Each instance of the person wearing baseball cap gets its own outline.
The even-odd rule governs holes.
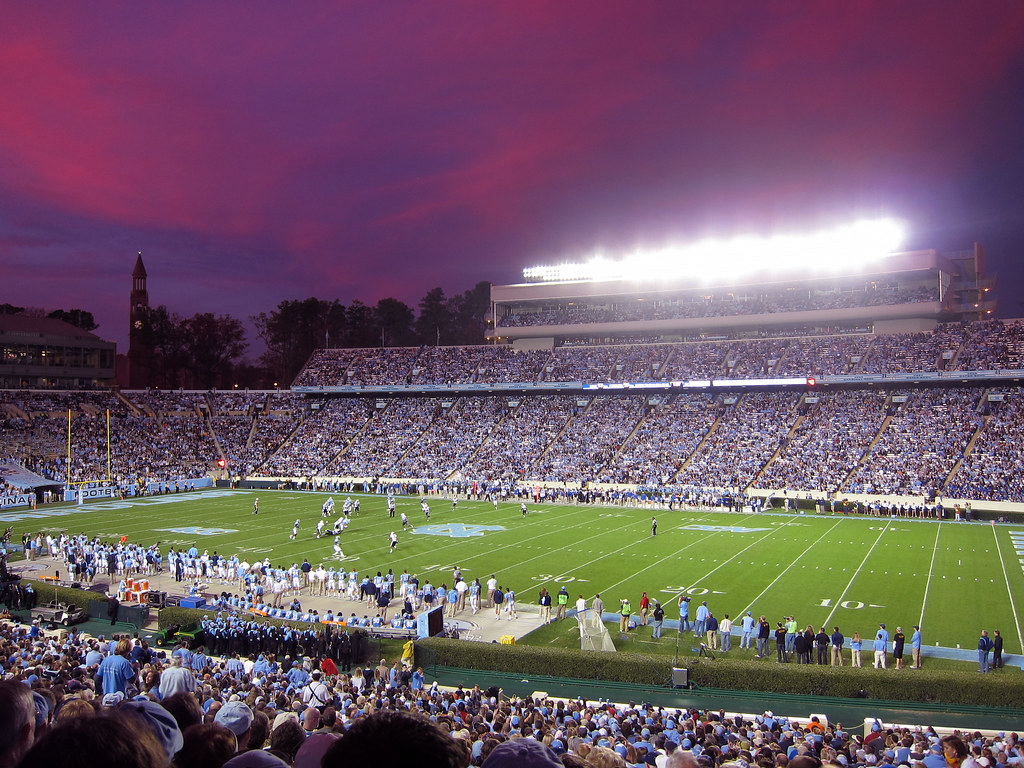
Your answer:
[[[229,701],[220,708],[215,717],[215,723],[228,729],[235,735],[238,746],[237,752],[242,752],[246,750],[249,738],[249,733],[253,720],[252,710],[242,701]]]
[[[491,751],[484,763],[485,768],[554,768],[563,764],[550,748],[533,739],[523,738],[501,743]]]
[[[117,712],[130,711],[137,715],[141,716],[142,721],[147,725],[163,749],[168,760],[172,760],[174,756],[183,746],[183,735],[176,721],[171,713],[156,702],[143,698],[128,701],[118,707]]]

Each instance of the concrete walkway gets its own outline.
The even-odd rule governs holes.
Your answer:
[[[493,609],[482,608],[476,615],[467,609],[445,618],[446,625],[456,625],[461,639],[488,642],[500,641],[503,636],[512,635],[518,640],[543,624],[538,605],[517,602],[518,619],[509,620],[504,612],[500,618],[496,617]],[[336,614],[349,615],[354,611],[360,616],[376,612],[365,608],[365,602],[341,597],[309,596],[304,589],[299,598],[304,610],[316,609],[322,616],[329,608]],[[10,570],[26,578],[38,579],[42,575],[53,576],[59,569],[61,577],[66,577],[66,572],[61,561],[48,556],[31,561],[19,561],[9,564]],[[166,570],[154,576],[148,576],[151,590],[165,591],[169,597],[188,597],[189,581],[177,582]],[[923,648],[923,658],[938,658],[977,663],[977,650],[927,646]],[[209,602],[222,592],[237,593],[236,585],[221,585],[215,580],[206,585],[202,592]],[[1024,657],[1004,655],[1004,665],[1024,668]],[[677,632],[678,620],[666,619],[663,626],[667,638]],[[603,616],[605,623],[617,624],[619,614],[606,611]],[[93,584],[109,587],[107,576],[99,576]],[[148,628],[155,629],[157,613],[152,608]],[[40,604],[52,599],[53,595],[40,594]],[[740,631],[734,628],[734,647],[738,646]],[[574,620],[575,609],[569,609],[566,621]],[[392,611],[402,603],[395,599],[392,603]],[[864,656],[867,664],[871,651],[865,649]],[[774,639],[769,648],[774,654]],[[61,580],[62,585],[69,586],[65,578]]]
[[[483,608],[474,615],[469,608],[445,617],[446,626],[453,625],[458,628],[460,638],[485,642],[500,641],[503,636],[511,635],[518,639],[542,625],[539,606],[517,603],[517,619],[509,619],[506,613],[496,618],[494,609]],[[375,614],[375,610],[365,608],[365,602],[341,597],[310,596],[304,589],[298,596],[304,612],[315,608],[321,616],[330,609],[337,615],[350,615],[353,611],[359,616]],[[48,556],[31,561],[20,561],[10,564],[10,570],[25,578],[38,579],[42,576],[53,576],[60,570],[62,586],[70,586],[62,561]],[[159,574],[141,577],[149,580],[151,591],[164,591],[168,597],[183,598],[189,595],[190,581],[176,582],[171,574],[165,570]],[[237,584],[221,584],[215,579],[204,585],[201,594],[210,602],[223,592],[238,594]],[[97,577],[91,588],[101,585],[109,591],[109,579],[106,575]],[[155,628],[157,611],[151,608],[148,628]],[[392,601],[389,617],[402,604],[398,599]],[[52,595],[40,594],[39,601],[43,603],[52,599]],[[290,595],[285,602],[290,602]]]

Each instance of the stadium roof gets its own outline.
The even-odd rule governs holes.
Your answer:
[[[79,339],[102,340],[100,336],[58,319],[34,316],[23,313],[16,314],[0,314],[0,333],[74,338]]]

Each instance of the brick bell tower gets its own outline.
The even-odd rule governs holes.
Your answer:
[[[141,252],[139,252],[132,274],[132,288],[130,296],[130,319],[128,356],[129,362],[129,388],[145,388],[149,383],[149,365],[150,351],[148,347],[149,300],[147,288],[147,273],[142,258]]]

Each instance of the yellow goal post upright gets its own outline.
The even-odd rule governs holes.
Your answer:
[[[73,412],[68,409],[67,434],[66,477],[65,483],[66,489],[72,493],[80,504],[84,495],[78,492],[88,486],[108,486],[113,485],[111,470],[112,465],[111,456],[111,433],[110,410],[106,410],[105,417],[106,469],[106,478],[79,480],[72,480],[71,474],[72,460],[72,434]]]

